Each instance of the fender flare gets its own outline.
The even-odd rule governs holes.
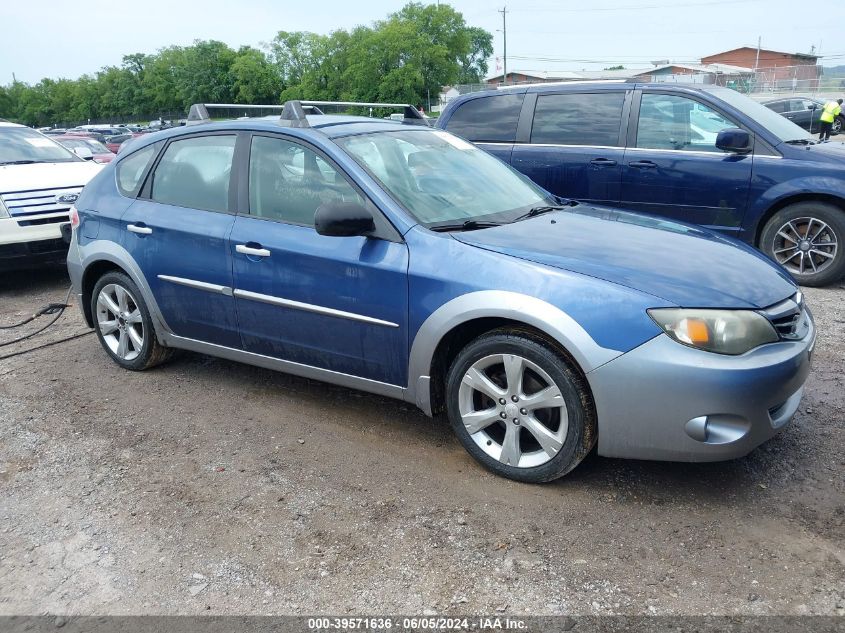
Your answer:
[[[150,287],[147,282],[138,264],[128,251],[117,243],[105,240],[95,240],[80,248],[82,259],[81,265],[82,271],[81,281],[90,267],[98,262],[107,261],[121,268],[139,288],[148,307],[153,321],[157,339],[162,345],[166,345],[164,334],[171,332],[161,312]],[[82,292],[81,286],[78,292]]]
[[[442,305],[426,319],[415,335],[409,356],[408,387],[405,393],[405,400],[418,406],[428,416],[432,415],[430,384],[431,367],[435,351],[442,338],[455,327],[473,320],[492,317],[512,320],[534,327],[555,339],[570,353],[585,374],[623,354],[621,351],[604,348],[597,344],[581,325],[560,308],[538,298],[509,291],[489,290],[468,293],[453,299]]]

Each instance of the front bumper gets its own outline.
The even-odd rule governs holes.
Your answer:
[[[815,340],[815,327],[809,314],[810,326],[806,336],[800,341],[783,341],[763,346],[740,356],[724,356],[683,346],[663,334],[587,374],[595,398],[599,427],[598,453],[605,456],[639,459],[698,462],[727,460],[743,456],[782,430],[791,420],[798,408],[808,374]]]

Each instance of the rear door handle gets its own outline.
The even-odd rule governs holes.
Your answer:
[[[269,257],[272,253],[267,249],[263,248],[259,245],[254,246],[250,246],[246,244],[237,244],[236,247],[236,252],[247,255],[250,255],[260,257]]]
[[[598,166],[614,166],[618,165],[616,160],[601,157],[590,160],[590,164]]]
[[[627,164],[631,167],[639,169],[650,169],[658,167],[655,162],[648,160],[642,160],[640,161],[633,161]]]
[[[152,234],[153,232],[152,228],[147,227],[142,224],[128,224],[126,228],[129,231],[137,234],[146,235]]]

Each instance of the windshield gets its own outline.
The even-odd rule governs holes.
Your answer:
[[[5,164],[41,162],[70,162],[80,160],[65,148],[37,131],[24,127],[5,127],[0,127],[0,165]]]
[[[712,88],[710,92],[727,103],[754,120],[773,134],[782,142],[787,141],[813,138],[809,133],[788,119],[746,96],[727,88]]]
[[[81,137],[77,138],[64,138],[59,140],[59,143],[69,149],[83,148],[87,148],[96,154],[102,154],[111,153],[107,147],[94,139]]]
[[[447,132],[419,129],[369,134],[338,139],[337,143],[376,178],[419,222],[429,227],[471,220],[511,221],[533,206],[556,203],[547,193],[497,159],[467,142]]]

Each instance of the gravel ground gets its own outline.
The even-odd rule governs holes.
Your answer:
[[[591,456],[567,478],[542,487],[519,484],[492,476],[475,464],[454,439],[445,420],[430,420],[407,404],[188,352],[146,374],[122,371],[111,362],[92,335],[0,362],[0,614],[359,614],[363,613],[450,614],[845,614],[845,441],[844,285],[805,292],[818,320],[819,337],[813,370],[799,414],[784,432],[742,460],[700,465],[622,461]],[[68,283],[62,271],[8,277],[0,284],[0,323],[8,323],[65,294]],[[85,330],[75,305],[52,329],[26,347]],[[0,356],[24,346],[0,347]]]

